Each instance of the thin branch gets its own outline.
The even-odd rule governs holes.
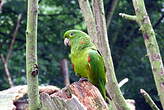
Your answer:
[[[108,29],[112,19],[113,14],[115,10],[119,0],[110,0],[107,6],[108,6],[107,11],[106,19],[107,21],[107,29]]]
[[[8,68],[8,64],[5,59],[2,53],[0,56],[3,63],[6,75],[8,82],[10,86],[11,87],[15,86],[14,85],[11,78],[11,75]]]
[[[16,36],[18,32],[18,28],[19,29],[22,16],[22,14],[19,14],[18,17],[16,25],[16,27],[12,36],[12,40],[10,45],[8,53],[6,59],[6,61],[7,63],[11,55],[13,48],[14,43],[15,43]]]
[[[153,28],[156,28],[161,22],[164,18],[164,13],[159,19],[153,26]]]
[[[137,17],[134,15],[130,15],[123,13],[119,13],[120,16],[128,20],[135,21],[137,21]]]
[[[3,54],[0,54],[2,62],[5,63],[6,62],[4,57]]]
[[[145,100],[149,105],[152,109],[153,110],[160,110],[151,98],[149,94],[143,89],[140,89],[140,93],[144,96]]]
[[[128,82],[128,78],[125,78],[119,82],[118,86],[121,87]]]
[[[11,87],[13,87],[14,86],[11,76],[8,66],[8,62],[11,55],[12,54],[13,46],[15,42],[16,36],[18,32],[19,26],[20,28],[20,23],[22,16],[22,14],[19,14],[18,17],[16,24],[15,30],[14,31],[12,35],[12,39],[8,52],[6,56],[6,58],[2,55],[4,54],[1,54],[1,58],[4,65],[4,67],[7,79],[10,86]]]

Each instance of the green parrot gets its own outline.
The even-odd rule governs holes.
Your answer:
[[[103,58],[99,51],[97,49],[93,42],[91,40],[90,36],[83,32],[79,30],[68,30],[70,31],[66,31],[64,35],[64,43],[66,46],[70,46],[71,50],[70,56],[72,64],[74,71],[78,76],[82,77],[82,79],[86,78],[94,85],[98,88],[105,100],[106,98],[106,91],[105,87],[106,83],[106,74],[104,62]]]

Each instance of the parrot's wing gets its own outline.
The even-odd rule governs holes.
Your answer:
[[[103,58],[98,50],[92,49],[90,49],[88,53],[88,60],[89,68],[90,72],[88,76],[90,81],[96,86],[97,86],[104,98],[106,97],[105,86],[106,82],[106,78],[105,67]]]

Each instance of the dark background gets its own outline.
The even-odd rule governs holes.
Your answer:
[[[119,81],[125,78],[129,79],[128,83],[124,85],[121,89],[125,98],[134,99],[136,100],[136,104],[137,110],[148,110],[150,109],[139,92],[139,89],[143,88],[150,94],[152,98],[159,107],[161,107],[155,86],[153,77],[148,58],[146,55],[146,51],[142,35],[137,24],[134,22],[123,19],[118,14],[122,12],[130,14],[134,14],[133,4],[131,0],[120,0],[117,6],[113,16],[112,21],[108,29],[108,34],[116,75]],[[60,87],[64,87],[63,78],[60,69],[60,61],[64,58],[68,59],[69,49],[63,45],[63,34],[66,30],[73,29],[78,29],[82,30],[86,32],[86,28],[77,0],[40,0],[39,3],[38,31],[38,50],[39,76],[39,83],[45,85],[49,84],[54,85]],[[21,13],[23,14],[21,21],[20,27],[17,34],[15,43],[13,47],[13,51],[9,60],[8,65],[13,81],[15,85],[21,85],[26,84],[25,61],[25,36],[27,15],[26,12],[26,0],[6,0],[3,5],[0,15],[0,54],[6,56],[12,39],[12,35],[14,31],[16,24],[18,15]],[[160,20],[161,17],[164,16],[164,0],[145,0],[146,7],[156,34],[156,36],[160,49],[161,55],[164,59],[164,19]],[[6,77],[2,61],[0,59],[0,90],[7,89],[9,86]],[[79,79],[75,76],[70,63],[69,64],[69,70],[71,83]],[[110,0],[104,0],[105,9],[106,13],[109,6]]]

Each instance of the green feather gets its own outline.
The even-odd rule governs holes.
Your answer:
[[[71,62],[72,62],[74,66],[74,70],[78,76],[79,75],[80,77],[84,77],[86,78],[99,89],[103,97],[106,99],[106,92],[105,88],[106,82],[106,76],[104,63],[103,58],[98,51],[96,47],[91,41],[90,37],[85,33],[81,31],[77,30],[69,30],[64,34],[64,38],[66,38],[70,40],[71,54],[70,53]]]
[[[96,86],[97,86],[104,98],[106,97],[106,91],[105,87],[106,81],[106,76],[105,71],[103,58],[102,57],[97,50],[90,49],[88,55],[89,53],[90,60],[89,64],[90,70],[88,79]]]

